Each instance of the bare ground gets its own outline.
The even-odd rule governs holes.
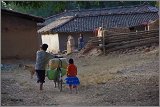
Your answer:
[[[20,63],[33,64],[33,62],[17,62],[5,61],[3,62],[15,64],[13,68],[1,70],[1,106],[41,106],[60,105],[94,106],[111,106],[115,105],[124,106],[159,106],[159,62],[158,47],[148,52],[141,51],[139,52],[131,52],[124,54],[117,54],[113,53],[106,56],[101,56],[83,57],[79,58],[75,55],[68,56],[68,58],[73,57],[78,68],[78,76],[81,82],[78,94],[74,93],[70,94],[68,88],[63,84],[63,92],[59,92],[58,88],[54,88],[54,83],[46,78],[46,82],[44,85],[44,90],[39,92],[39,84],[36,83],[36,74],[33,79],[30,79],[30,75],[29,71],[19,68],[17,64]]]

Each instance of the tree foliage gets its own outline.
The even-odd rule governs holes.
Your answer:
[[[157,1],[2,1],[1,3],[1,7],[11,9],[19,12],[31,14],[44,17],[48,17],[48,16],[62,12],[65,10],[80,9],[78,10],[83,9],[100,8],[113,7],[120,6],[124,6],[135,5],[142,4],[147,2],[149,4],[153,6],[159,6],[159,2]]]

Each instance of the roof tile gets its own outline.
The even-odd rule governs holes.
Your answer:
[[[139,6],[135,6],[121,7],[113,8],[95,9],[91,9],[78,11],[76,10],[72,10],[46,18],[45,24],[49,23],[51,24],[49,24],[41,29],[40,28],[40,32],[50,30],[52,29],[53,32],[77,32],[88,31],[92,31],[97,28],[103,25],[101,24],[103,23],[105,28],[124,27],[130,27],[139,25],[150,20],[155,20],[159,18],[158,13],[158,9],[157,9],[154,7],[147,5],[141,5]],[[57,21],[54,20],[61,18],[61,17],[65,17],[68,16],[74,16],[70,19],[66,20],[63,22],[63,21],[57,25],[58,21],[59,23],[58,19]],[[75,20],[70,20],[73,19]],[[51,21],[52,23],[50,23]],[[48,27],[50,28],[47,28]]]

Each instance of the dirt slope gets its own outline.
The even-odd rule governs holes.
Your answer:
[[[30,79],[29,71],[19,68],[17,64],[12,62],[10,69],[2,69],[1,74],[1,105],[10,106],[36,106],[61,105],[96,106],[111,106],[115,105],[124,106],[155,106],[159,105],[159,64],[158,51],[158,47],[148,52],[143,51],[135,53],[133,52],[125,54],[110,54],[106,56],[101,56],[83,57],[79,58],[75,55],[68,56],[68,58],[73,57],[78,68],[78,77],[80,78],[81,84],[79,87],[79,93],[77,94],[74,93],[70,94],[68,89],[64,84],[63,88],[63,92],[59,92],[58,88],[54,88],[54,83],[46,78],[46,82],[44,85],[44,90],[40,91],[37,83],[36,82],[36,76],[32,79]],[[34,62],[30,63],[33,64]]]

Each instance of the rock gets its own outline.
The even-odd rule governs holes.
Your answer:
[[[117,74],[122,74],[123,72],[124,71],[119,71],[118,69]]]

